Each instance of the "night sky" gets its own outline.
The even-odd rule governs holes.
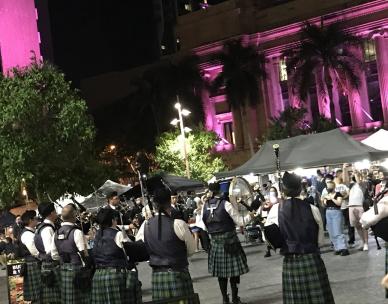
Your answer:
[[[93,0],[55,0],[49,1],[49,8],[54,59],[54,63],[62,69],[70,80],[78,87],[80,79],[91,76],[115,70],[124,70],[136,66],[155,61],[159,58],[159,48],[157,40],[157,30],[152,1]]]

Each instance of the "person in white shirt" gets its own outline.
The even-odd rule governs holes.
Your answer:
[[[23,257],[26,263],[26,266],[24,274],[24,279],[23,292],[25,301],[29,301],[33,303],[40,303],[41,299],[41,272],[39,256],[39,252],[36,247],[34,239],[35,235],[35,229],[38,223],[38,219],[34,210],[29,210],[22,214],[21,219],[24,225],[24,229],[22,231],[20,235],[20,243],[21,257]]]
[[[130,241],[127,235],[117,229],[118,214],[114,209],[103,208],[97,213],[97,218],[100,228],[97,232],[93,249],[93,257],[96,267],[96,271],[93,277],[91,303],[100,304],[98,303],[131,304],[141,304],[141,284],[138,280],[138,275],[134,261],[129,260],[126,246]]]
[[[208,270],[211,275],[218,278],[219,286],[223,299],[223,303],[229,303],[229,298],[227,291],[228,280],[229,278],[232,294],[232,304],[242,304],[238,294],[238,285],[240,282],[240,276],[248,272],[247,258],[236,233],[236,226],[240,227],[251,220],[252,216],[249,213],[244,219],[240,214],[236,204],[228,201],[221,195],[219,183],[214,183],[209,185],[209,189],[211,193],[211,198],[205,204],[203,208],[202,217],[211,239],[211,243],[209,255]]]
[[[283,294],[283,303],[288,304],[292,303],[305,304],[335,304],[326,270],[323,260],[321,259],[319,247],[322,245],[324,236],[322,219],[318,208],[300,197],[302,188],[301,179],[299,176],[285,172],[282,179],[283,185],[283,189],[286,199],[282,202],[273,206],[268,215],[265,226],[277,225],[281,240],[280,253],[284,255],[282,276]]]
[[[71,304],[85,304],[90,302],[90,289],[91,277],[83,277],[83,274],[87,274],[87,271],[83,268],[89,266],[88,254],[86,240],[82,231],[79,227],[75,225],[77,213],[75,205],[69,204],[63,208],[61,216],[63,221],[60,228],[55,235],[52,244],[51,253],[52,257],[59,255],[61,267],[60,269],[61,283],[61,299],[62,303]]]
[[[189,297],[193,295],[194,291],[192,282],[188,267],[189,266],[188,257],[194,253],[196,248],[195,243],[188,226],[183,220],[173,218],[170,197],[170,192],[166,189],[157,189],[154,193],[154,201],[157,206],[155,216],[145,221],[140,228],[136,237],[137,240],[143,240],[147,247],[150,257],[149,264],[152,268],[152,297],[154,301],[174,297],[185,296]]]
[[[35,234],[35,245],[39,252],[39,257],[42,261],[41,271],[42,279],[42,304],[48,303],[52,304],[61,303],[60,294],[60,282],[59,259],[58,255],[51,256],[52,243],[56,229],[54,223],[58,217],[53,203],[47,202],[43,202],[39,204],[38,209],[40,216],[44,219],[42,223],[38,225]]]

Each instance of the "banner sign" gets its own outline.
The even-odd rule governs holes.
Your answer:
[[[23,304],[28,303],[23,300],[23,287],[24,279],[21,274],[21,270],[24,264],[25,264],[24,260],[7,260],[7,276],[8,288],[9,304]]]

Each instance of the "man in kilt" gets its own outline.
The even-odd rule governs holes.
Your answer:
[[[305,200],[303,200],[299,197],[302,189],[301,178],[297,175],[286,172],[283,177],[284,194],[286,199],[282,202],[273,206],[268,215],[266,225],[275,224],[279,226],[281,236],[283,238],[280,253],[284,255],[282,279],[283,289],[283,303],[288,304],[333,304],[334,300],[326,270],[324,263],[320,255],[319,246],[323,240],[323,225],[321,215],[319,209]]]
[[[188,268],[188,256],[192,255],[195,251],[196,247],[194,239],[191,234],[188,226],[183,220],[177,219],[173,219],[171,214],[170,193],[167,189],[157,189],[154,194],[154,201],[157,205],[158,211],[155,216],[145,221],[140,228],[136,238],[145,242],[150,256],[149,263],[153,270],[152,277],[152,296],[154,300],[168,299],[173,297],[188,296],[189,299],[194,293],[193,286],[190,274]],[[191,303],[191,300],[178,303]]]
[[[210,235],[210,248],[208,260],[208,267],[209,273],[218,278],[219,285],[223,299],[224,304],[230,303],[227,291],[228,279],[229,277],[233,304],[242,304],[238,294],[238,285],[240,282],[240,276],[248,272],[247,258],[236,233],[236,226],[244,226],[244,221],[248,222],[252,217],[249,213],[245,220],[239,213],[237,206],[226,200],[220,193],[220,187],[219,183],[214,183],[209,185],[209,189],[211,193],[211,198],[205,204],[203,208],[203,220]]]
[[[51,255],[52,244],[55,232],[55,227],[54,223],[57,218],[58,217],[53,203],[45,202],[39,203],[38,209],[40,216],[44,219],[42,223],[37,226],[34,239],[36,247],[39,252],[39,258],[42,262],[41,270],[42,286],[42,304],[50,303],[52,304],[61,303],[60,296],[60,285],[59,260],[59,256],[54,256],[54,260]]]
[[[56,233],[54,237],[53,247],[51,251],[52,257],[54,257],[59,254],[60,260],[61,301],[62,304],[78,304],[89,303],[90,297],[90,293],[91,277],[86,276],[89,272],[88,253],[86,243],[83,232],[79,227],[75,225],[77,212],[75,206],[70,204],[63,208],[61,216],[63,221],[60,228]]]
[[[125,243],[130,242],[126,234],[116,229],[119,216],[118,212],[109,208],[102,208],[97,215],[97,221],[100,227],[96,235],[93,250],[93,256],[96,268],[92,283],[92,289],[91,304],[123,304],[138,304],[142,303],[141,290],[141,285],[138,279],[138,274],[134,263],[128,260],[125,250]]]
[[[35,229],[38,223],[38,219],[34,210],[27,210],[21,217],[24,227],[20,235],[20,252],[19,256],[24,258],[25,262],[25,267],[22,272],[24,277],[23,294],[24,292],[24,301],[28,301],[33,304],[37,303],[41,303],[41,267],[39,258],[39,252],[35,245],[34,239],[35,233]]]

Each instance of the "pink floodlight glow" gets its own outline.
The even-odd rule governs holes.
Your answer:
[[[12,68],[16,66],[26,66],[31,63],[31,59],[34,55],[39,60],[41,56],[39,41],[39,34],[37,24],[37,15],[34,0],[0,0],[0,46],[3,70],[5,74]]]

